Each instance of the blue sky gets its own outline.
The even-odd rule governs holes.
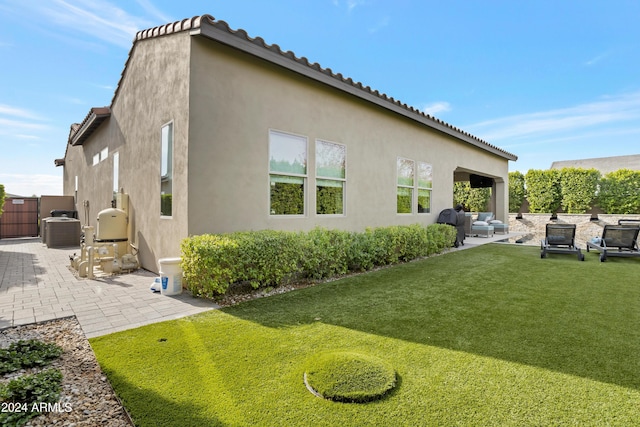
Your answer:
[[[640,154],[640,4],[635,0],[547,0],[525,1],[501,0],[307,0],[219,0],[0,0],[0,182],[7,192],[25,196],[62,194],[62,168],[54,167],[54,159],[63,157],[71,123],[82,121],[91,107],[109,106],[136,31],[206,13],[254,36],[338,72],[473,134],[520,157],[517,162],[510,162],[510,170],[547,169],[553,161],[635,154]]]

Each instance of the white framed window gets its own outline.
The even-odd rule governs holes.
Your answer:
[[[161,216],[172,216],[172,192],[173,170],[173,122],[171,122],[162,126],[161,131],[160,146],[161,144],[160,181],[160,196]]]
[[[398,157],[397,160],[397,214],[409,214],[413,213],[413,200],[415,181],[415,162],[409,159]]]
[[[346,163],[346,145],[320,140],[316,140],[316,213],[320,215],[344,215],[345,211]]]
[[[433,173],[431,164],[423,162],[418,162],[418,176],[417,183],[418,205],[418,213],[431,213],[431,202],[432,198],[431,196],[433,185]]]
[[[93,166],[97,165],[100,161],[100,153],[95,153],[93,157]]]
[[[119,154],[120,153],[116,152],[113,155],[113,193],[114,201],[119,189]]]
[[[103,161],[107,159],[109,154],[109,150],[108,147],[106,147],[102,149],[100,153],[100,161]]]
[[[305,207],[307,174],[307,151],[308,141],[305,137],[273,130],[269,132],[269,170],[270,200],[269,209],[270,215],[304,215],[306,211]]]

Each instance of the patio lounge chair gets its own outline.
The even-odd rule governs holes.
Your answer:
[[[557,224],[546,224],[546,234],[545,239],[541,241],[541,258],[545,258],[548,253],[569,254],[576,254],[579,261],[584,261],[584,255],[581,251],[575,244],[576,224]]]
[[[472,236],[479,236],[490,237],[494,235],[494,228],[489,222],[493,217],[493,212],[479,212],[476,220],[471,222],[471,229],[469,235]]]
[[[638,235],[640,231],[640,225],[634,224],[622,223],[619,225],[605,225],[603,231],[601,238],[597,238],[590,242],[587,242],[587,253],[592,248],[600,253],[600,262],[606,261],[607,257],[640,257],[640,250],[638,246]]]

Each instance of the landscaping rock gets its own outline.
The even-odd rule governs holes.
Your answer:
[[[21,340],[36,339],[49,343],[55,343],[63,349],[64,353],[45,368],[55,368],[60,370],[63,376],[61,393],[58,403],[48,411],[28,421],[25,425],[35,427],[58,426],[111,426],[116,427],[133,425],[129,417],[100,368],[91,347],[75,317],[71,317],[46,322],[8,328],[0,331],[0,348],[6,348],[13,342]],[[18,374],[23,375],[38,372],[44,368],[20,369]],[[16,372],[3,376],[0,381],[7,383],[10,378],[16,376]]]

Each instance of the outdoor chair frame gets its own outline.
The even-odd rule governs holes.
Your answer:
[[[618,225],[605,225],[601,237],[598,242],[587,242],[587,253],[592,249],[600,252],[600,261],[603,262],[609,257],[640,257],[640,250],[638,246],[638,235],[640,231],[640,225],[634,222],[621,220]]]
[[[577,256],[578,260],[584,261],[584,255],[581,251],[575,244],[575,240],[576,224],[559,224],[553,223],[551,224],[546,224],[546,234],[545,239],[541,241],[541,258],[546,258],[547,254],[551,253],[558,254],[573,254]]]

